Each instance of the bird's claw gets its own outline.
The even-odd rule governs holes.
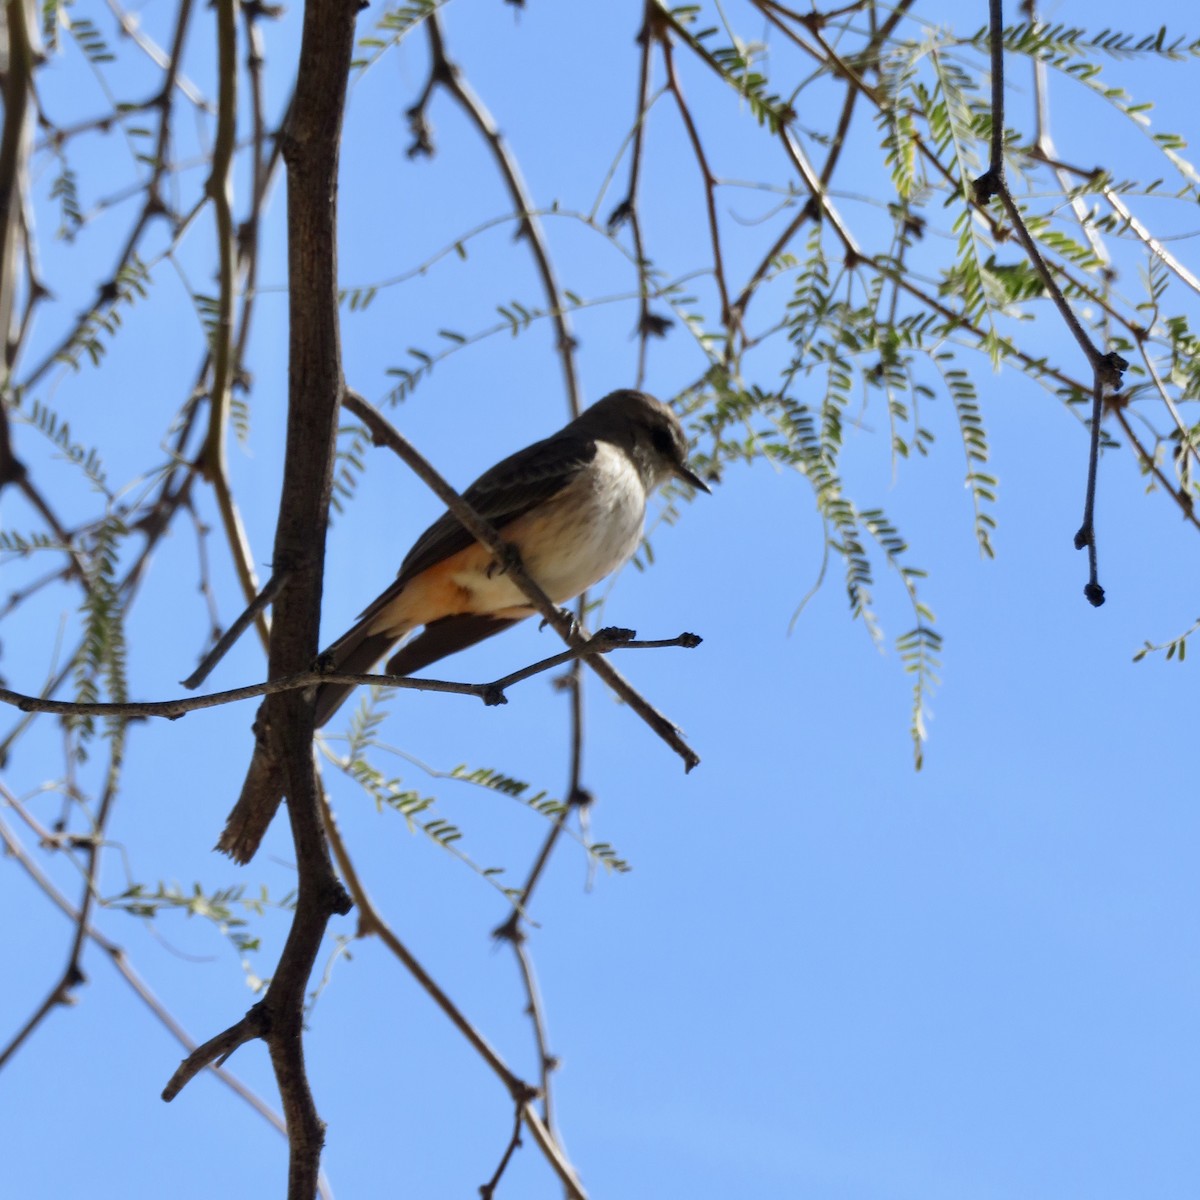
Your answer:
[[[523,563],[518,549],[513,543],[505,543],[501,554],[492,560],[487,567],[486,573],[489,579],[497,572],[502,575],[507,574],[515,570],[519,571],[523,569]]]
[[[556,610],[560,617],[568,623],[567,637],[571,641],[578,636],[581,630],[579,621],[575,613],[568,608],[562,607]],[[539,632],[551,622],[544,616],[539,625]]]

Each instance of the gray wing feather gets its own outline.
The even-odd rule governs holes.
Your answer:
[[[568,484],[596,455],[596,442],[589,438],[560,433],[528,447],[501,461],[478,478],[463,494],[464,499],[486,520],[498,528],[528,513]],[[401,585],[427,568],[472,544],[475,538],[447,511],[419,537],[401,565],[397,582]]]
[[[597,447],[592,438],[564,430],[511,455],[485,472],[463,494],[463,498],[486,520],[501,529],[550,498],[574,479],[579,471],[595,458]],[[448,510],[420,535],[402,562],[397,579],[362,612],[356,629],[391,603],[410,580],[428,568],[474,543],[473,537]]]

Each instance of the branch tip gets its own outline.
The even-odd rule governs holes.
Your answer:
[[[994,170],[990,169],[972,181],[971,188],[973,199],[979,206],[984,207],[994,198],[1000,194],[1003,186],[998,173]]]

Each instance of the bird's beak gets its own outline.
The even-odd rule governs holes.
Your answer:
[[[692,487],[707,494],[711,494],[711,489],[700,477],[688,468],[686,464],[680,464],[674,468],[674,474],[680,479],[687,483]]]

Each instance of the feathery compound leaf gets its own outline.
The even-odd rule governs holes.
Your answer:
[[[915,90],[916,54],[890,56],[881,62],[878,92],[886,99],[877,112],[876,122],[883,132],[881,147],[885,153],[885,164],[890,168],[893,185],[900,200],[910,200],[925,183],[923,170],[919,167],[918,146],[920,137],[914,115],[923,108],[923,97]],[[903,98],[908,92],[913,99]]]
[[[1105,29],[1090,36],[1085,28],[1043,22],[1033,23],[1019,23],[1004,29],[1002,36],[1004,46],[1007,51],[1045,59],[1067,61],[1099,51],[1113,58],[1128,58],[1140,55],[1162,56],[1177,61],[1200,56],[1200,39],[1189,40],[1182,36],[1172,37],[1163,25],[1156,34],[1139,36]],[[981,27],[966,43],[986,51],[990,44],[989,28]]]
[[[79,702],[94,703],[100,699],[103,691],[112,703],[127,702],[127,652],[124,624],[124,606],[116,582],[119,544],[128,531],[119,518],[110,515],[95,531],[91,544],[85,549],[87,582],[82,609],[84,621],[80,647],[74,661],[76,697]],[[77,733],[76,752],[81,759],[86,757],[85,743],[94,735],[94,718],[69,716],[64,719],[67,727]],[[114,765],[120,765],[127,717],[106,717],[106,735],[111,742]]]
[[[81,470],[91,482],[95,489],[111,499],[106,480],[106,473],[98,453],[94,448],[86,447],[72,439],[69,423],[61,418],[42,401],[34,399],[25,407],[18,401],[14,403],[14,413],[35,428],[58,448],[66,459]]]
[[[89,61],[98,66],[116,60],[103,37],[89,19],[70,15],[65,4],[59,11],[72,37]]]
[[[1135,103],[1123,88],[1110,86],[1101,80],[1101,65],[1089,56],[1097,52],[1116,58],[1126,58],[1138,55],[1154,55],[1177,61],[1200,56],[1200,39],[1171,38],[1163,27],[1154,35],[1140,36],[1106,30],[1091,36],[1082,28],[1043,23],[1033,24],[1023,23],[1005,29],[1003,37],[1005,49],[1038,60],[1085,87],[1112,105],[1145,133],[1149,125],[1150,102]],[[1192,163],[1179,153],[1186,143],[1176,134],[1160,133],[1149,139],[1175,167],[1191,190],[1200,189],[1200,177]],[[982,28],[966,43],[986,54],[989,44],[989,30]]]
[[[50,198],[59,202],[60,221],[54,237],[68,242],[73,241],[76,232],[84,222],[78,195],[77,176],[69,166],[65,156],[59,152],[58,159],[60,169],[51,184]]]
[[[996,556],[989,535],[995,527],[995,519],[986,507],[995,503],[998,480],[978,469],[989,461],[989,448],[986,431],[974,384],[965,370],[946,365],[954,361],[953,351],[946,350],[932,357],[940,371],[954,406],[966,459],[965,483],[971,492],[974,509],[974,529],[981,553],[990,559]]]
[[[365,427],[358,425],[339,427],[332,489],[331,502],[335,511],[340,515],[356,492],[358,481],[365,469],[365,456],[371,444],[371,438]]]
[[[790,107],[780,96],[769,92],[769,80],[754,67],[755,48],[748,45],[710,47],[706,44],[717,31],[713,29],[704,29],[694,32],[689,27],[697,11],[689,5],[671,12],[672,24],[682,43],[690,49],[744,99],[759,124],[767,127],[771,133],[776,133],[794,117]]]
[[[386,9],[375,25],[375,33],[360,38],[358,42],[359,49],[366,52],[353,62],[352,67],[361,73],[366,71],[439,8],[446,0],[412,0],[412,2],[402,4]]]
[[[447,852],[507,898],[512,899],[512,893],[497,882],[495,877],[503,874],[505,868],[481,866],[455,844],[464,838],[461,828],[447,819],[434,815],[420,822],[415,819],[435,808],[436,800],[404,786],[399,778],[389,778],[361,756],[342,758],[330,756],[340,770],[361,786],[374,800],[378,809],[389,808],[403,816],[410,832],[420,832],[441,849]],[[357,750],[369,746],[370,730],[379,722],[368,705],[361,708],[352,721],[351,746]]]
[[[105,907],[125,912],[142,920],[155,920],[164,912],[180,912],[189,917],[199,917],[211,923],[222,936],[229,940],[240,956],[260,949],[260,937],[248,932],[248,918],[238,915],[238,911],[260,916],[268,909],[291,911],[295,908],[294,892],[278,900],[271,900],[264,884],[255,894],[247,896],[244,886],[233,886],[208,892],[197,882],[189,892],[178,884],[159,882],[155,889],[149,890],[143,884],[135,884],[119,895],[105,900]]]
[[[1164,643],[1156,644],[1146,641],[1141,649],[1133,655],[1133,662],[1140,662],[1150,654],[1164,653],[1166,662],[1175,659],[1181,663],[1185,661],[1188,639],[1200,629],[1200,618],[1193,625],[1176,637]]]
[[[545,817],[557,818],[569,807],[560,800],[550,797],[544,789],[527,796],[531,784],[490,768],[470,769],[460,764],[447,773],[447,777],[490,790],[514,799]],[[631,865],[621,857],[609,842],[591,842],[574,834],[566,827],[592,860],[609,871],[620,874],[632,871]]]
[[[941,636],[928,626],[920,625],[897,638],[896,648],[906,671],[913,675],[913,703],[910,728],[913,745],[915,767],[919,771],[923,765],[924,744],[927,738],[928,703],[933,689],[939,681],[937,672],[940,668]]]
[[[0,552],[5,552],[26,555],[38,550],[73,551],[73,546],[43,532],[33,532],[27,536],[13,531],[0,530]]]
[[[115,336],[122,323],[121,314],[123,308],[131,307],[138,300],[146,297],[151,280],[148,268],[135,253],[119,270],[115,278],[101,288],[97,303],[84,317],[70,342],[58,353],[57,360],[78,371],[80,355],[86,354],[94,367],[99,364],[106,350],[101,335]]]

